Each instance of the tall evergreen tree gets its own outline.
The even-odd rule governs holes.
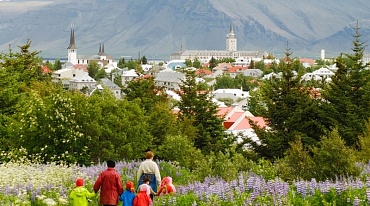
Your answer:
[[[217,105],[212,102],[212,98],[208,91],[201,90],[199,85],[196,81],[196,77],[194,71],[186,71],[186,78],[180,87],[180,93],[181,100],[178,106],[180,110],[179,115],[179,120],[182,121],[188,119],[193,119],[192,124],[196,127],[198,131],[196,137],[194,141],[195,142],[194,146],[202,150],[203,153],[207,154],[213,151],[222,151],[228,146],[230,139],[228,139],[224,128],[222,124],[223,120],[217,115]]]
[[[365,122],[370,116],[369,110],[370,108],[370,72],[367,68],[370,64],[364,64],[362,60],[365,48],[364,42],[360,42],[361,33],[360,35],[359,30],[358,23],[355,30],[353,45],[353,54],[341,54],[336,60],[336,65],[338,69],[334,76],[331,78],[332,82],[328,84],[323,93],[323,97],[327,102],[325,110],[329,116],[336,120],[336,122],[340,135],[345,141],[347,145],[354,146],[358,140],[359,135],[361,135],[365,128]]]
[[[294,68],[291,61],[289,50],[287,49],[285,61],[279,65],[282,75],[280,78],[274,77],[272,79],[264,81],[259,90],[256,96],[252,96],[251,103],[249,107],[252,113],[258,112],[258,114],[265,118],[268,124],[269,130],[265,130],[254,126],[256,133],[260,140],[260,142],[249,141],[256,153],[263,157],[271,159],[283,157],[284,153],[289,147],[289,143],[294,142],[298,135],[301,136],[304,145],[314,145],[318,143],[322,135],[326,133],[327,124],[330,124],[330,120],[325,118],[319,109],[321,100],[316,99],[311,97],[309,88],[303,86],[300,75],[295,76],[294,72]]]

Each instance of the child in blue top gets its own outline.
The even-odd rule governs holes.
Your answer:
[[[134,188],[134,183],[130,181],[127,181],[126,184],[126,190],[120,195],[119,200],[123,202],[122,205],[123,206],[131,206],[133,205],[133,201],[135,197]]]

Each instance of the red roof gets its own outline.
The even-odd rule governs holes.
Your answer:
[[[233,73],[237,71],[243,71],[248,69],[248,67],[239,66],[236,66],[228,68],[227,72],[229,72]]]
[[[301,58],[299,59],[300,63],[308,63],[310,65],[314,65],[315,64],[315,60],[314,59],[306,58]]]
[[[50,73],[53,71],[50,69],[45,65],[43,65],[41,69],[42,73],[47,74],[45,73]]]
[[[82,64],[77,64],[72,67],[75,69],[82,70],[86,72],[88,71],[86,66]]]
[[[195,71],[195,74],[198,75],[209,75],[213,73],[209,70],[205,69],[199,69]]]
[[[252,127],[249,122],[249,120],[252,120],[258,127],[262,128],[266,127],[266,123],[263,117],[245,117],[239,124],[235,126],[234,130],[243,130],[252,128]]]
[[[228,114],[228,113],[234,109],[234,107],[220,107],[216,110],[218,111],[217,114],[219,116],[224,116]]]

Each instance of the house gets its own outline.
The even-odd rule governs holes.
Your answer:
[[[262,77],[263,75],[263,71],[259,69],[246,69],[248,70],[243,70],[243,72],[241,72],[245,75],[244,76],[254,77],[259,78],[257,77]]]
[[[307,73],[303,75],[302,75],[301,79],[307,81],[311,80],[320,81],[322,80],[322,76],[321,78],[320,76],[313,73]]]
[[[157,74],[154,80],[157,86],[166,88],[166,90],[178,90],[180,89],[180,85],[185,79],[185,74],[184,74],[180,72],[170,71],[162,71]]]
[[[121,88],[113,82],[107,78],[104,78],[100,80],[101,83],[103,87],[108,88],[114,95],[117,99],[121,99]]]
[[[122,81],[122,85],[127,85],[128,82],[133,80],[134,79],[139,77],[138,73],[133,69],[129,70],[122,70],[121,73],[122,71],[121,77]]]
[[[62,83],[63,88],[68,90],[70,86],[70,82],[69,80],[73,78],[80,77],[86,75],[88,75],[88,72],[87,72],[82,69],[66,68],[64,68],[53,72],[51,76],[52,78],[52,82],[57,83]]]
[[[85,89],[85,88],[89,90],[93,90],[96,86],[96,81],[92,78],[86,73],[84,75],[75,77],[69,80],[69,90],[80,90]]]
[[[216,99],[225,98],[230,98],[234,100],[235,102],[237,99],[244,98],[248,98],[250,97],[249,92],[242,91],[241,89],[219,89],[217,90],[212,92],[212,93]]]
[[[224,118],[223,126],[225,127],[226,131],[226,133],[231,134],[232,134],[238,137],[237,139],[237,143],[241,143],[243,140],[243,138],[249,138],[256,142],[259,142],[258,136],[255,133],[250,122],[251,120],[255,124],[260,128],[267,128],[267,124],[263,117],[256,117],[248,111],[245,111],[241,108],[237,106],[235,107],[219,108],[218,111],[218,115],[223,116]],[[247,144],[246,147],[247,149]]]
[[[314,74],[323,78],[329,78],[334,75],[336,74],[327,68],[323,67],[322,67],[317,70],[313,71],[313,75]]]
[[[211,78],[213,73],[210,70],[201,68],[202,69],[198,69],[195,71],[195,75],[201,77],[207,77]]]
[[[168,70],[176,70],[181,68],[185,68],[186,67],[185,60],[172,60],[170,61],[166,64],[163,66]]]

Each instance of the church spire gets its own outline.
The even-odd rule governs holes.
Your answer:
[[[101,55],[102,51],[102,43],[100,43],[99,48],[98,56],[99,55]]]
[[[230,25],[230,32],[228,33],[233,34],[234,33],[233,28],[232,22]]]
[[[74,32],[74,28],[71,28],[70,40],[70,44],[68,48],[66,49],[77,49],[76,45],[75,44]]]
[[[99,51],[98,55],[101,56],[105,56],[106,55],[104,49],[104,43],[100,43]]]

